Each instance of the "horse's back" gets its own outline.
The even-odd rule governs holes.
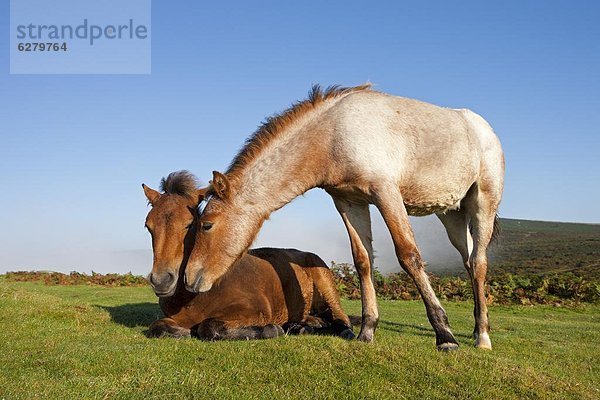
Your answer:
[[[338,167],[344,169],[342,176],[359,176],[368,182],[391,182],[398,185],[410,212],[419,216],[451,208],[457,205],[471,186],[480,177],[483,151],[496,136],[491,129],[484,129],[485,121],[476,114],[469,111],[445,108],[416,100],[371,91],[351,94],[342,99],[324,115],[333,125],[332,153],[339,159]]]
[[[272,260],[283,260],[294,263],[301,267],[304,266],[320,266],[327,267],[327,265],[319,256],[314,253],[300,250],[293,248],[277,248],[264,247],[260,248],[249,249],[248,254],[265,259]]]
[[[289,294],[300,291],[304,296],[312,290],[314,271],[319,270],[324,270],[330,273],[325,263],[320,257],[313,253],[298,250],[290,248],[285,249],[281,248],[256,248],[249,250],[248,255],[268,262],[269,266],[277,275],[284,291]]]

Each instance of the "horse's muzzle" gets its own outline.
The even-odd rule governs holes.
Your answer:
[[[197,275],[191,283],[189,277],[187,273],[184,278],[186,290],[190,292],[195,293],[205,292],[211,289],[212,283],[207,280],[203,273],[196,274]]]
[[[185,277],[185,287],[187,291],[194,293],[199,293],[198,287],[200,286],[202,279],[201,275],[198,275],[194,281],[190,283],[188,280],[187,274]]]
[[[177,283],[177,278],[175,274],[171,272],[167,272],[163,273],[150,273],[150,283],[156,295],[160,297],[168,297],[173,295],[175,291]]]

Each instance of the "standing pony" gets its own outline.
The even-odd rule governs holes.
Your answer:
[[[185,275],[186,288],[195,292],[207,291],[250,246],[265,219],[273,212],[312,188],[321,187],[331,195],[349,235],[355,266],[359,274],[362,300],[362,322],[359,340],[372,341],[379,317],[372,277],[373,257],[369,204],[374,204],[382,215],[392,238],[399,263],[415,282],[425,304],[427,316],[436,334],[436,344],[440,350],[456,349],[458,344],[449,327],[447,316],[431,286],[409,222],[409,215],[420,216],[435,213],[445,226],[450,240],[460,253],[471,279],[474,293],[475,346],[490,349],[489,326],[484,288],[488,261],[486,250],[496,230],[496,214],[503,190],[504,160],[500,142],[487,122],[473,111],[443,108],[415,100],[393,96],[372,90],[369,84],[350,88],[330,87],[324,90],[315,85],[306,100],[296,103],[287,110],[269,118],[252,136],[234,159],[225,174],[215,172],[197,223],[196,243],[190,257]]]

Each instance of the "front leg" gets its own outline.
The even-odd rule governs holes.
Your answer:
[[[436,334],[436,344],[439,350],[444,351],[457,350],[458,344],[450,329],[447,316],[432,287],[424,268],[424,264],[416,244],[405,206],[400,192],[392,182],[379,188],[375,197],[375,205],[379,210],[391,234],[398,260],[403,269],[409,274],[416,286],[422,298],[425,305],[427,316]]]
[[[191,333],[190,329],[179,326],[173,319],[169,318],[163,318],[152,323],[146,332],[147,337],[152,338],[170,337],[177,338],[181,338],[190,337]]]
[[[334,203],[344,222],[351,242],[352,251],[355,267],[359,275],[362,305],[362,320],[361,329],[358,339],[367,342],[373,341],[374,333],[378,323],[379,317],[376,295],[372,278],[372,272],[373,258],[371,224],[368,203],[351,203],[345,200],[334,197]]]
[[[218,319],[210,318],[199,324],[195,330],[195,334],[199,339],[207,341],[226,340],[244,340],[267,339],[283,336],[284,332],[281,326],[274,324],[270,324],[263,326],[247,326],[234,328],[228,327],[226,322]]]

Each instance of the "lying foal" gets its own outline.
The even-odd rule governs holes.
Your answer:
[[[231,271],[224,275],[209,291],[197,294],[186,291],[183,282],[185,266],[193,244],[196,209],[205,191],[197,188],[196,178],[186,171],[174,172],[161,181],[162,194],[144,185],[144,191],[152,207],[146,219],[146,226],[151,234],[154,258],[152,273],[148,277],[166,317],[151,324],[147,335],[153,337],[171,336],[178,337],[197,336],[205,340],[234,339],[255,339],[276,337],[284,333],[283,326],[299,332],[309,332],[314,328],[330,328],[333,333],[348,339],[354,338],[348,316],[342,310],[332,274],[322,259],[314,254],[292,249],[259,248],[251,250],[235,263]]]

